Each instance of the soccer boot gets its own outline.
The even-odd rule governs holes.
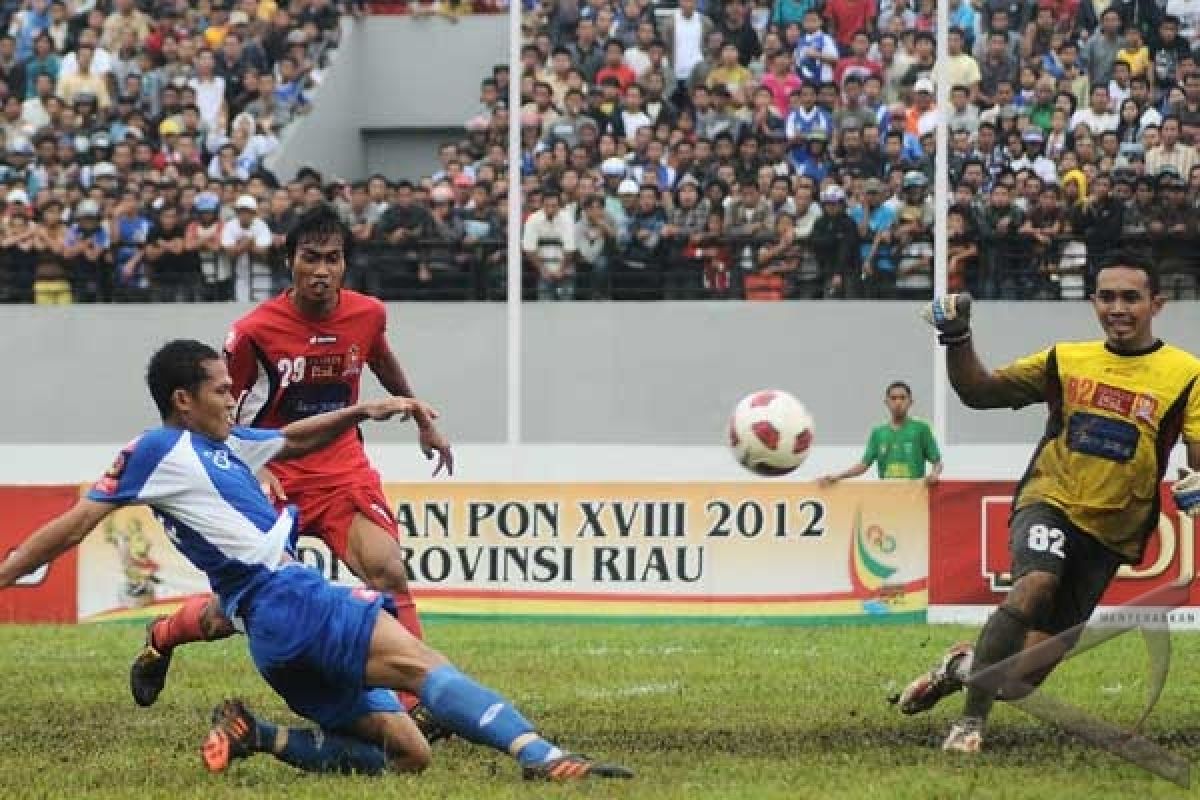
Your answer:
[[[451,730],[439,723],[425,705],[418,703],[409,710],[409,715],[426,740],[431,744],[449,738],[453,735]]]
[[[953,725],[942,745],[943,751],[970,753],[978,753],[982,750],[983,722],[979,718],[965,717]]]
[[[959,643],[950,648],[934,668],[916,678],[908,684],[895,701],[903,714],[912,715],[929,710],[943,698],[962,689],[973,652],[973,647],[968,643]]]
[[[525,780],[567,781],[584,779],[589,777],[627,779],[635,777],[633,771],[618,765],[602,763],[579,754],[566,754],[540,764],[524,767],[523,776]]]
[[[253,752],[252,747],[255,735],[256,723],[253,717],[240,700],[228,698],[214,709],[212,717],[212,727],[202,744],[201,753],[203,762],[207,770],[214,773],[224,772],[234,760],[247,757]]]
[[[154,647],[152,633],[156,624],[165,617],[159,616],[150,621],[146,628],[145,643],[130,667],[130,690],[137,705],[144,707],[152,706],[164,687],[172,656],[172,651],[161,652]]]

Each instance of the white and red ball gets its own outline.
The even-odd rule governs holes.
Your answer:
[[[804,462],[809,452],[813,438],[813,419],[802,403],[786,391],[770,389],[750,393],[738,403],[731,417],[729,429],[729,440],[735,459],[746,469],[763,476],[781,476],[790,473]]]

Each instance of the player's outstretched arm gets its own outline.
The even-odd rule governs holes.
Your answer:
[[[44,525],[18,546],[0,566],[0,589],[11,586],[21,577],[52,561],[63,553],[79,544],[86,536],[117,507],[112,504],[98,502],[84,498],[68,511]]]
[[[438,413],[426,404],[412,398],[391,397],[380,400],[364,402],[339,410],[318,415],[294,422],[281,429],[286,443],[273,460],[284,460],[301,457],[325,447],[343,433],[368,420],[384,421],[398,415],[403,419],[413,418],[419,426],[429,426]]]
[[[871,465],[860,461],[848,468],[840,472],[824,475],[818,478],[818,484],[823,487],[827,487],[846,479],[860,476],[866,473]]]
[[[969,294],[959,293],[936,298],[922,309],[921,316],[938,330],[938,342],[946,347],[946,362],[949,381],[964,404],[973,409],[1008,408],[1027,404],[1030,400],[1020,388],[1007,381],[1002,381],[983,364],[973,346],[970,318],[972,299]]]

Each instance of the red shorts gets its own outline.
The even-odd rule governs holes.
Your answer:
[[[289,498],[289,502],[296,504],[299,511],[299,520],[302,534],[321,538],[338,559],[345,562],[350,528],[355,516],[360,513],[395,539],[399,538],[398,528],[390,509],[377,475],[358,484],[350,484],[326,490],[310,491],[299,499]]]

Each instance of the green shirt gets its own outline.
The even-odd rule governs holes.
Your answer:
[[[871,433],[861,462],[866,465],[877,464],[879,477],[883,479],[919,479],[925,476],[926,463],[935,463],[941,460],[940,451],[929,425],[921,420],[909,418],[898,430],[888,423],[875,427]]]

